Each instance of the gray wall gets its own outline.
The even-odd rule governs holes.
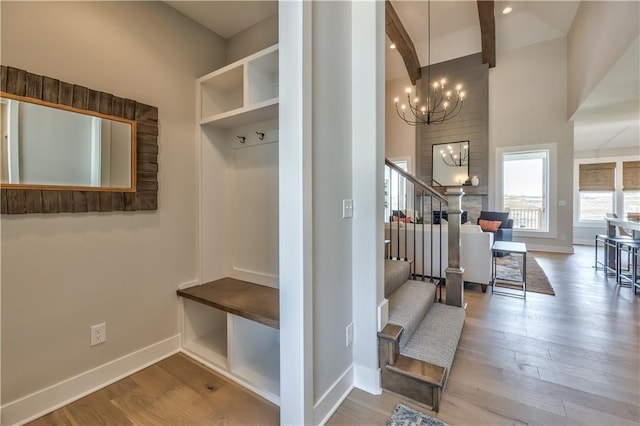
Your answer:
[[[174,293],[179,284],[194,280],[196,276],[196,226],[195,99],[194,80],[224,64],[224,40],[160,2],[3,2],[1,28],[2,63],[156,106],[159,110],[159,210],[151,212],[66,214],[41,216],[37,215],[2,216],[1,254],[2,310],[2,400],[4,404],[178,334],[178,301]],[[107,343],[89,348],[89,327],[103,321],[107,323]]]
[[[275,44],[278,43],[278,16],[274,15],[227,39],[226,63],[229,64]]]
[[[469,176],[475,175],[479,177],[481,186],[487,186],[488,167],[488,65],[481,63],[480,53],[432,65],[431,70],[431,83],[444,77],[448,80],[447,86],[453,89],[457,83],[461,83],[466,94],[466,98],[461,111],[457,116],[441,124],[434,124],[419,127],[418,146],[418,165],[416,169],[423,181],[430,183],[432,176],[432,145],[465,140],[469,140]],[[418,83],[420,97],[424,99],[430,82],[427,81],[428,67],[424,67],[422,71],[422,78]]]

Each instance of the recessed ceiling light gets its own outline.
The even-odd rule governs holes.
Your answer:
[[[390,44],[389,48],[391,49],[395,49],[396,47],[395,43],[391,43],[393,44]]]
[[[513,7],[508,6],[503,9],[502,13],[506,15],[507,14],[511,13],[513,9],[511,8]]]

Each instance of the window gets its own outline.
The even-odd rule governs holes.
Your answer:
[[[506,152],[502,154],[502,206],[504,210],[509,211],[510,217],[514,221],[513,230],[549,232],[549,213],[548,209],[549,191],[549,149],[543,149],[539,150]]]
[[[587,163],[579,164],[578,175],[578,188],[579,192],[578,205],[578,221],[586,221],[603,220],[606,213],[615,212],[615,184],[616,162],[601,162],[599,163]]]
[[[623,161],[622,165],[623,171],[623,175],[622,179],[623,183],[623,214],[626,219],[628,213],[633,213],[640,212],[640,161]]]
[[[406,187],[406,179],[397,172],[388,167],[385,167],[385,220],[388,221],[393,210],[407,210],[407,201],[411,206],[412,200],[407,200]],[[403,170],[407,172],[409,171],[409,159],[390,159],[394,164]]]
[[[575,161],[576,196],[575,201],[575,215],[574,220],[576,225],[591,226],[603,224],[605,213],[615,213],[621,218],[626,218],[629,212],[640,212],[640,161],[635,157],[616,158],[610,157],[605,158],[579,159]]]
[[[579,199],[578,212],[579,221],[584,221],[601,220],[604,218],[606,213],[614,211],[614,192],[579,192]]]

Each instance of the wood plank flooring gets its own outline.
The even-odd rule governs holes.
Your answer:
[[[452,425],[567,425],[636,425],[640,424],[640,296],[634,296],[630,288],[616,286],[615,280],[592,268],[594,254],[593,247],[576,246],[574,255],[532,252],[552,283],[557,296],[528,293],[526,300],[480,292],[479,286],[466,289],[467,318],[438,414],[421,410]],[[394,406],[402,398],[389,394],[374,396],[355,389],[330,420],[331,425],[354,424],[384,424]]]
[[[279,423],[279,412],[278,407],[212,371],[182,354],[177,354],[49,414],[31,423],[32,426],[66,425],[90,426],[95,425],[272,425]]]
[[[614,281],[593,270],[593,247],[576,246],[575,255],[533,253],[548,276],[557,296],[529,293],[526,300],[481,292],[478,285],[465,290],[465,299],[468,304],[466,321],[439,412],[435,413],[407,399],[387,392],[376,396],[355,389],[329,421],[329,425],[384,425],[397,402],[404,403],[453,425],[603,425],[639,425],[640,418],[640,296],[634,296],[631,289],[617,286]],[[176,355],[35,421],[33,425],[224,424],[253,425],[279,423],[278,408],[182,355]],[[214,391],[207,390],[207,384],[214,384]]]

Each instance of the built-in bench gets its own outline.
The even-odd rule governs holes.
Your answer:
[[[279,330],[279,290],[269,287],[227,277],[200,285],[178,290],[177,294],[182,297],[196,301],[213,307],[266,325]]]

